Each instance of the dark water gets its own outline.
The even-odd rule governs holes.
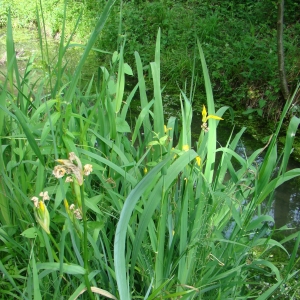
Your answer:
[[[276,229],[286,225],[291,228],[300,229],[300,190],[299,188],[300,180],[296,178],[288,182],[277,188],[273,196],[272,207],[268,213],[274,218]],[[32,56],[36,56],[37,65],[37,72],[39,69],[39,60],[41,56],[39,48],[39,43],[36,31],[22,30],[14,33],[15,49],[24,51],[19,60],[19,67],[24,69],[28,58]],[[262,148],[264,144],[252,138],[250,135],[244,134],[236,150],[238,154],[244,157],[249,156],[258,148]],[[218,141],[220,146],[225,146],[233,126],[225,123],[220,123],[218,134]],[[97,72],[97,68],[101,65],[100,61],[96,59],[95,53],[88,60],[84,72],[86,72],[86,77],[89,78]],[[67,55],[69,63],[68,67],[70,72],[79,60],[82,50],[78,48],[70,48]],[[200,133],[201,123],[201,114],[199,113],[194,115],[193,124],[193,130],[196,137]],[[5,30],[0,31],[0,61],[6,51],[6,45],[5,47],[6,37]],[[49,48],[53,59],[57,53],[58,43],[56,40],[49,41]],[[300,166],[299,162],[290,160],[288,168],[292,169]],[[0,66],[0,81],[4,78],[1,73],[6,74],[6,63]],[[171,115],[176,115],[175,110],[167,107],[167,113],[166,118]],[[167,102],[176,102],[176,100],[172,101],[170,96],[166,96]],[[258,157],[257,161],[258,165],[263,159],[263,155]],[[38,71],[36,76],[39,76]]]
[[[300,191],[299,187],[300,181],[300,177],[291,180],[283,184],[276,189],[273,196],[272,206],[268,213],[270,215],[274,218],[275,222],[275,226],[277,229],[283,227],[281,226],[287,225],[289,228],[300,229]],[[251,136],[245,136],[242,140],[243,144],[240,144],[237,150],[238,153],[243,156],[243,152],[250,156],[253,151],[264,146],[251,138]],[[290,159],[288,166],[288,170],[299,168],[300,164],[296,160]],[[258,166],[263,159],[263,154],[257,158]]]
[[[271,209],[266,213],[273,217],[275,222],[275,228],[280,228],[286,225],[293,230],[300,230],[300,176],[298,177],[286,182],[276,189],[271,199],[272,203]],[[250,157],[253,152],[264,147],[265,143],[255,140],[251,135],[247,134],[247,129],[243,135],[235,151],[243,158]],[[218,126],[217,135],[218,147],[225,147],[232,131],[234,132],[232,136],[233,139],[240,129],[235,127],[231,124],[224,121],[220,121]],[[199,136],[202,121],[201,120],[202,117],[199,112],[197,116],[193,118],[193,127],[195,136]],[[290,158],[287,169],[289,170],[300,167],[300,163],[292,158]],[[255,162],[259,166],[262,162],[264,158],[264,154],[267,150],[266,148],[257,158]],[[281,150],[278,150],[278,156]],[[246,123],[244,127],[248,127]]]

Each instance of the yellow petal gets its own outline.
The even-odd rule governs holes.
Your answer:
[[[67,199],[64,199],[64,205],[67,211],[69,211],[69,205]]]
[[[213,119],[220,120],[224,120],[222,118],[214,115],[210,115],[206,118],[209,119]]]
[[[182,148],[183,151],[188,151],[189,149],[189,145],[183,145]]]
[[[202,121],[204,124],[207,120],[207,112],[205,106],[206,105],[203,105],[202,116]]]
[[[196,159],[195,157],[197,165],[200,166],[201,162],[201,160],[200,156],[196,156]]]
[[[167,128],[166,124],[165,126],[164,124],[164,132],[165,134],[169,132],[168,131],[172,130],[172,128]]]
[[[56,161],[61,164],[68,166],[71,164],[73,164],[70,160],[66,159],[57,159]]]
[[[46,209],[46,207],[43,201],[39,201],[39,205],[38,209],[40,210],[41,214],[45,214],[44,213]]]

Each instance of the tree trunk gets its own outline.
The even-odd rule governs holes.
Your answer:
[[[279,0],[278,3],[278,7],[277,28],[277,43],[278,63],[278,67],[280,80],[281,88],[282,93],[285,100],[287,100],[289,96],[289,90],[287,81],[286,77],[284,60],[284,56],[283,35],[283,26],[284,6],[284,0]]]

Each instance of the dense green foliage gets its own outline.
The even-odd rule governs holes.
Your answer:
[[[282,100],[278,75],[276,41],[276,22],[277,14],[276,1],[268,0],[261,1],[237,0],[191,0],[179,1],[157,0],[153,1],[123,1],[122,12],[122,28],[119,27],[120,20],[119,5],[115,6],[107,25],[101,34],[97,42],[98,49],[113,52],[117,46],[119,33],[126,36],[126,47],[125,58],[130,63],[134,62],[134,51],[139,51],[143,62],[147,65],[151,61],[157,29],[161,27],[162,35],[162,53],[161,57],[162,79],[163,84],[168,82],[167,91],[171,96],[177,83],[181,84],[190,79],[195,49],[195,37],[198,36],[206,53],[206,60],[213,71],[211,76],[214,93],[217,102],[241,105],[249,108],[248,112],[267,115],[278,116],[282,108]],[[287,0],[285,4],[285,29],[284,34],[287,74],[289,86],[293,91],[299,79],[300,49],[299,31],[300,5],[299,1]],[[70,34],[76,22],[76,18],[82,11],[82,18],[76,33],[76,40],[85,42],[95,24],[95,20],[101,11],[106,1],[86,0],[84,1],[68,1],[68,9],[66,17],[66,34]],[[25,4],[21,1],[4,0],[0,16],[1,24],[5,24],[6,9],[12,2],[13,21],[15,26],[22,26],[31,27],[36,24],[35,3]],[[59,38],[61,25],[63,21],[63,0],[57,1],[41,1],[43,5],[47,31],[49,35]],[[197,68],[195,73],[200,74],[201,70]],[[203,82],[200,75],[200,87]]]
[[[10,15],[8,19],[6,38],[7,56],[5,80],[0,84],[0,208],[0,251],[1,293],[4,298],[25,299],[76,299],[83,293],[82,299],[105,298],[126,300],[133,299],[268,299],[273,295],[281,299],[292,299],[299,296],[299,260],[297,253],[300,242],[300,232],[291,232],[286,227],[274,228],[274,219],[266,213],[271,207],[274,190],[283,183],[300,175],[300,169],[286,170],[300,118],[290,118],[284,150],[278,153],[277,144],[279,131],[297,92],[285,105],[274,133],[268,144],[247,157],[240,156],[235,150],[246,128],[230,136],[226,146],[217,148],[217,130],[222,118],[229,118],[231,109],[226,105],[215,111],[212,86],[204,54],[208,50],[197,40],[191,48],[195,49],[193,69],[201,69],[205,90],[202,96],[202,129],[195,142],[191,131],[196,82],[195,71],[187,85],[179,86],[177,100],[181,117],[165,116],[162,95],[163,69],[161,52],[164,42],[160,29],[156,33],[151,62],[147,64],[143,63],[139,52],[134,52],[134,63],[126,63],[129,38],[116,36],[117,47],[107,63],[98,68],[97,77],[91,77],[87,85],[81,86],[79,81],[84,64],[100,33],[109,30],[111,25],[106,23],[115,1],[109,0],[95,25],[73,74],[67,74],[64,57],[70,44],[62,23],[57,57],[36,81],[33,57],[28,61],[25,71],[19,70],[16,57]],[[41,49],[46,61],[50,61],[42,29],[42,23],[37,23]],[[129,118],[133,101],[138,101],[141,108],[137,117]],[[127,94],[125,89],[128,78],[136,83]],[[271,257],[279,253],[282,264],[273,262]],[[264,160],[257,163],[257,156],[265,152]],[[275,233],[282,233],[283,237],[275,241]],[[63,16],[68,11],[64,6]]]
[[[106,1],[89,0],[87,1],[68,1],[68,10],[64,19],[64,0],[54,1],[49,0],[33,1],[28,2],[24,1],[5,0],[1,0],[0,25],[2,26],[6,26],[8,9],[11,8],[12,18],[12,23],[13,27],[22,27],[36,29],[38,21],[36,15],[36,10],[41,11],[41,6],[42,8],[46,31],[49,36],[59,38],[61,31],[61,26],[64,21],[68,24],[65,28],[67,35],[70,35],[76,23],[79,16],[82,15],[81,24],[76,32],[77,40],[82,40],[85,42],[94,27],[96,20],[103,8]]]
[[[124,4],[123,11],[124,15],[123,19],[124,25],[123,30],[127,35],[129,54],[137,49],[144,54],[143,58],[145,62],[149,62],[149,56],[153,48],[153,42],[158,26],[162,31],[162,68],[165,80],[182,83],[190,76],[191,67],[193,63],[195,35],[198,36],[206,53],[206,60],[213,71],[211,76],[215,97],[223,103],[242,102],[246,106],[257,108],[262,101],[270,101],[266,107],[268,113],[274,114],[281,105],[276,106],[276,102],[280,97],[277,63],[276,36],[276,21],[277,13],[275,1],[145,1],[141,1],[138,7],[131,1]],[[285,20],[286,24],[285,39],[287,71],[289,84],[294,88],[299,78],[299,72],[300,42],[298,33],[300,29],[299,16],[300,4],[295,1],[286,1],[287,12]]]

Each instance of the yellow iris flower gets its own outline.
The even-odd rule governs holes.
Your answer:
[[[207,120],[210,119],[223,120],[222,118],[214,115],[207,115],[207,113],[205,105],[203,105],[202,116],[202,121],[203,123],[207,123]]]
[[[165,126],[164,124],[164,133],[167,134],[168,132],[169,131],[173,129],[171,128],[167,128],[166,124]]]

